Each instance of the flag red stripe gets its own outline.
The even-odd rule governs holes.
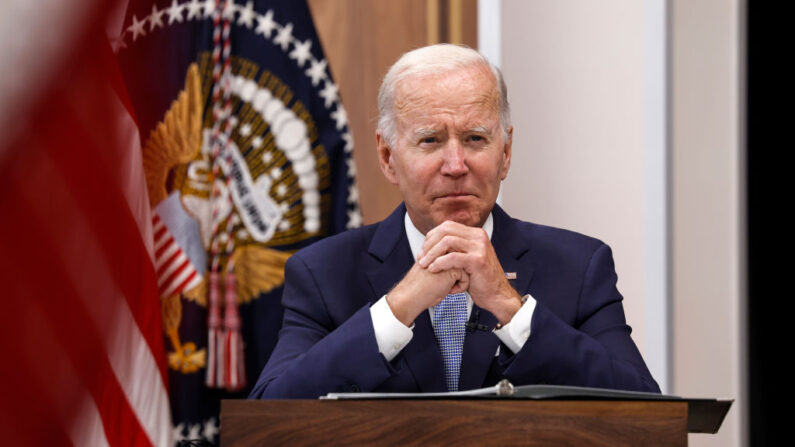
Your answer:
[[[129,116],[134,122],[136,127],[140,128],[132,103],[130,99],[125,80],[116,58],[112,51],[110,44],[104,45],[107,48],[103,56],[107,58],[109,54],[112,59],[105,59],[110,62],[106,64],[107,71],[105,81],[109,83]],[[117,2],[107,2],[113,4]],[[108,39],[104,39],[106,43]]]
[[[173,236],[169,235],[168,240],[155,251],[155,259],[156,259],[160,258],[165,251],[169,248],[170,248],[171,244],[175,243]],[[157,241],[157,239],[154,240]]]
[[[154,236],[154,240],[157,241],[168,231],[167,227],[165,225],[159,230],[158,230]]]
[[[92,232],[102,247],[113,279],[119,286],[146,341],[156,358],[165,358],[160,320],[160,304],[154,267],[151,262],[143,262],[150,259],[135,219],[132,215],[122,191],[116,185],[113,166],[109,166],[105,161],[109,151],[94,145],[91,138],[85,134],[80,122],[74,121],[68,110],[60,109],[50,129],[53,138],[59,134],[71,133],[74,145],[82,141],[82,150],[77,152],[54,149],[50,153],[60,169],[68,186],[72,191],[91,227]],[[166,367],[162,361],[160,366],[163,383],[167,383]],[[125,253],[124,257],[116,254]]]
[[[175,289],[175,293],[181,293],[185,288],[197,275],[198,274],[196,270],[194,269],[188,277]]]
[[[42,337],[8,337],[14,343],[3,351],[4,358],[18,360],[20,364],[3,364],[4,376],[10,375],[0,409],[31,409],[19,415],[35,423],[39,432],[53,434],[51,440],[37,445],[67,445],[92,434],[106,438],[87,438],[116,445],[151,445],[150,437],[165,445],[170,429],[165,391],[166,371],[156,281],[151,255],[151,226],[140,161],[131,131],[134,119],[116,62],[101,28],[112,4],[92,7],[91,17],[85,22],[91,31],[80,30],[80,43],[69,50],[63,66],[53,67],[54,82],[28,87],[34,99],[41,96],[27,122],[34,124],[6,147],[0,148],[0,209],[4,210],[0,240],[1,253],[14,253],[13,264],[0,273],[1,285],[14,284],[15,313],[3,315],[0,326],[22,329],[41,328]],[[104,431],[85,429],[66,409],[93,401],[87,412],[100,419]],[[119,347],[119,334],[132,336],[133,355]],[[155,403],[151,412],[138,391],[149,393]],[[73,387],[55,386],[67,375],[72,378]],[[56,173],[55,180],[37,175],[33,182],[27,174]],[[122,321],[121,331],[104,332],[117,321]],[[95,286],[91,284],[93,270],[102,272]],[[135,384],[134,377],[146,377],[145,383]],[[56,202],[58,198],[68,198],[68,206]],[[118,113],[125,108],[129,114],[126,119]],[[144,359],[131,367],[129,361]]]
[[[178,248],[161,266],[156,273],[157,277],[160,278],[176,259],[178,257],[182,254],[182,251]]]
[[[36,243],[20,238],[10,239],[10,248],[20,255],[16,260],[23,265],[39,265],[39,269],[18,269],[19,279],[29,285],[34,296],[39,297],[37,308],[53,332],[67,342],[61,345],[85,386],[91,393],[99,409],[107,438],[111,445],[152,445],[126,398],[111,367],[103,340],[107,335],[98,333],[89,312],[85,308],[84,300],[77,291],[72,279],[66,274],[67,268],[60,254],[52,248],[59,245],[58,237],[68,237],[73,233],[90,233],[90,229],[78,228],[65,229],[56,221],[42,222],[26,203],[19,200],[16,206],[21,218],[13,218],[6,224],[17,227],[10,233],[38,235]],[[52,284],[57,284],[58,299],[48,299],[53,293]],[[24,191],[13,191],[17,197],[25,197]],[[86,252],[85,256],[96,256],[101,254]],[[48,282],[40,281],[41,276],[48,277]],[[45,263],[37,262],[45,258]]]
[[[184,262],[181,264],[169,275],[164,283],[164,287],[174,281],[175,278],[190,264],[190,260],[186,258]]]
[[[71,444],[61,417],[54,412],[55,403],[53,394],[48,391],[48,383],[36,379],[33,368],[45,368],[46,357],[38,357],[42,361],[30,366],[30,356],[23,356],[22,349],[3,349],[3,366],[0,370],[0,383],[12,385],[4,387],[3,396],[4,405],[0,405],[0,428],[3,434],[3,443],[9,445],[67,445]],[[10,299],[4,302],[3,314],[18,316],[26,314],[29,310],[31,300],[41,299],[29,295],[29,291],[18,280],[5,283],[5,293],[12,297],[26,296],[26,301]],[[0,325],[0,337],[5,340],[19,340],[20,334],[24,334],[28,322],[27,318],[5,318]],[[16,272],[19,267],[18,261],[6,256],[0,256],[0,270],[7,272]],[[40,339],[39,343],[45,343],[44,349],[36,354],[47,356],[48,351],[55,345],[54,340]],[[0,251],[7,253],[6,236],[3,231],[0,235]]]

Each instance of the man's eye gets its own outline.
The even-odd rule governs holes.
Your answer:
[[[422,144],[432,144],[436,142],[437,141],[436,137],[425,137],[427,138],[423,138],[420,142]]]

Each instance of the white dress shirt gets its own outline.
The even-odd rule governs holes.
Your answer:
[[[390,362],[413,338],[413,327],[407,327],[395,317],[386,300],[386,296],[382,296],[370,309],[375,335],[379,351]],[[493,332],[514,354],[520,350],[530,335],[530,325],[536,301],[530,296],[508,324]],[[413,258],[416,260],[426,237],[414,225],[406,212],[404,219],[406,232]],[[490,239],[493,231],[493,219],[490,213],[483,227]],[[467,291],[467,315],[471,314],[473,301],[471,297]],[[434,307],[428,309],[433,322]],[[499,354],[499,346],[495,355]]]

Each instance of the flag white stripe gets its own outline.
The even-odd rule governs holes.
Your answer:
[[[152,220],[153,224],[153,234],[157,234],[158,231],[165,226],[163,222],[155,212],[153,215],[154,216]]]
[[[132,314],[125,298],[113,280],[104,252],[84,215],[76,212],[70,216],[74,237],[64,238],[54,247],[60,259],[75,261],[63,263],[65,271],[89,314],[90,322],[101,336],[99,342],[104,344],[111,367],[127,400],[151,442],[158,446],[170,446],[170,412],[167,393],[155,359]],[[91,414],[91,406],[87,406],[85,420],[79,424],[90,430],[80,432],[89,442],[82,442],[75,445],[103,445],[104,432],[99,431]],[[40,165],[44,172],[48,172],[53,184],[66,184],[59,170],[53,167],[54,163],[48,158],[42,158]],[[60,196],[62,200],[72,202],[63,204],[65,209],[81,210],[70,188],[63,188],[64,194]],[[106,421],[112,425],[118,421]],[[103,299],[96,299],[100,293]]]
[[[174,240],[169,231],[167,229],[166,232],[159,238],[155,241],[154,242],[154,249],[155,251],[160,250],[160,248],[166,244],[173,242]]]
[[[125,395],[153,444],[157,446],[170,446],[170,411],[168,397],[155,359],[123,298],[119,297],[122,302],[116,307],[114,317],[115,329],[108,339],[108,348],[111,365]]]
[[[185,266],[179,274],[166,286],[165,290],[162,295],[164,296],[168,296],[175,292],[175,290],[189,275],[195,271],[190,263]]]
[[[0,49],[4,62],[0,72],[0,133],[5,141],[12,141],[18,133],[26,133],[18,123],[28,122],[31,110],[48,90],[42,87],[59,81],[60,72],[52,68],[62,66],[86,24],[88,16],[85,12],[96,8],[96,0],[78,0],[67,2],[60,0],[40,0],[33,2],[0,0]],[[10,146],[0,143],[0,156],[4,155],[3,151]]]
[[[125,169],[118,169],[119,183],[132,215],[141,233],[141,238],[153,263],[154,261],[153,234],[151,222],[152,211],[147,192],[145,188],[146,183],[143,165],[140,136],[137,125],[113,89],[107,86],[106,96],[113,99],[114,113],[108,114],[116,118],[113,123],[118,131],[120,147],[130,149],[122,152],[122,158],[119,162]]]
[[[57,349],[49,349],[47,359],[31,359],[30,364],[46,363],[46,367],[34,368],[32,371],[42,390],[56,390],[58,397],[50,401],[51,409],[59,415],[60,420],[69,421],[65,428],[67,435],[75,446],[88,445],[102,447],[109,445],[100,413],[89,390],[85,388],[72,360],[67,354],[69,350],[65,344],[72,342],[57,334],[41,313],[31,313],[25,316],[33,323],[26,330],[30,332],[19,334],[22,339],[36,339],[43,343],[51,343]],[[41,353],[28,351],[28,356],[37,356]]]
[[[95,238],[65,241],[59,248],[64,259],[71,259],[79,252],[83,262],[65,263],[79,295],[83,300],[93,322],[103,337],[111,367],[132,409],[150,440],[157,446],[170,446],[170,412],[167,393],[163,383],[157,363],[131,312],[126,299],[115,283],[104,259],[104,252]],[[73,227],[90,228],[81,215],[72,222]],[[95,299],[97,291],[102,291],[105,299]]]
[[[164,266],[171,256],[180,251],[182,257],[185,257],[179,246],[176,242],[172,242],[157,258],[155,264],[155,268],[157,272]],[[159,275],[163,278],[168,275],[163,275]],[[157,279],[160,280],[160,278]]]
[[[79,193],[66,186],[57,197],[66,197],[67,202],[58,208],[70,211],[69,232],[74,238],[61,238],[52,246],[53,266],[61,268],[88,313],[88,321],[75,322],[91,327],[98,337],[94,342],[103,347],[113,374],[118,381],[126,400],[149,440],[156,446],[171,446],[171,420],[167,394],[157,362],[126,300],[140,300],[142,296],[125,297],[110,273],[108,257],[117,258],[125,253],[107,254],[74,197]],[[33,61],[33,65],[8,64],[3,74],[16,73],[23,83],[11,82],[13,96],[5,97],[8,76],[0,76],[0,104],[29,107],[40,103],[39,97],[60,74],[47,68],[62,66],[64,56],[74,53],[76,39],[85,32],[99,9],[95,0],[80,0],[74,3],[49,0],[45,2],[10,2],[11,5],[33,5],[22,11],[30,14],[0,14],[0,23],[33,23],[38,26],[11,26],[11,35],[23,30],[29,31],[11,42],[10,48],[19,47],[22,51],[10,54],[12,62]],[[94,144],[108,150],[99,156],[107,156],[113,180],[108,188],[120,187],[131,218],[135,221],[150,262],[145,268],[153,269],[154,255],[151,210],[145,186],[140,140],[137,126],[109,84],[100,84],[89,99],[97,103],[78,109],[76,119],[95,125],[92,106],[103,107],[102,125],[113,127],[118,138],[108,142],[105,133],[88,133]],[[91,383],[91,391],[83,386],[82,368],[75,368],[67,349],[46,358],[49,366],[33,373],[48,376],[46,381],[39,380],[46,398],[53,401],[52,413],[69,415],[63,428],[75,445],[108,446],[108,439],[103,427],[108,426],[110,433],[124,421],[105,419],[120,414],[129,417],[126,411],[116,412],[125,403],[104,401],[103,390],[117,387],[112,377],[98,383]],[[56,177],[42,186],[67,184],[46,151],[40,151],[42,172],[52,172]],[[23,37],[50,28],[51,23],[58,23],[57,39],[27,39]],[[58,338],[46,321],[34,328],[42,332],[48,331],[54,346],[71,344],[69,337]],[[6,111],[18,119],[26,116],[25,111],[7,107],[0,107],[0,129],[7,130]],[[33,47],[15,45],[19,42],[43,42],[46,51],[32,51]],[[32,211],[39,220],[50,217],[44,209],[33,206]],[[160,310],[156,295],[152,296],[151,308]],[[37,187],[28,197],[36,199],[43,189]],[[89,362],[105,365],[105,358],[91,358]],[[43,425],[40,429],[58,431],[61,427]],[[5,51],[8,47],[6,39],[0,39],[0,47]],[[0,2],[0,11],[9,12],[4,7],[8,2]],[[31,357],[41,353],[28,350]],[[109,409],[107,402],[119,407]],[[37,19],[19,21],[19,17]],[[111,104],[99,104],[108,98]],[[146,262],[144,257],[133,262]],[[42,57],[29,57],[33,53]]]
[[[197,273],[189,283],[185,286],[183,290],[189,290],[199,285],[202,279],[202,275],[198,274],[198,271]]]
[[[100,412],[88,391],[84,387],[81,391],[86,394],[79,407],[72,409],[74,417],[73,423],[69,428],[68,434],[70,438],[75,446],[84,446],[109,447]],[[58,374],[62,373],[61,369]]]
[[[165,283],[171,274],[178,270],[181,266],[187,259],[184,253],[177,246],[178,254],[174,260],[168,264],[163,272],[158,279],[158,286],[161,288],[165,286]],[[189,261],[187,266],[191,266],[190,265]]]
[[[78,253],[90,253],[90,256],[81,256],[81,262],[66,263],[68,271],[74,279],[79,294],[83,299],[94,323],[101,331],[111,366],[129,404],[150,441],[156,446],[171,446],[171,421],[168,397],[157,362],[129,307],[127,301],[108,270],[108,263],[104,261],[104,252],[94,237],[81,240],[64,241],[59,247],[65,260],[72,258]],[[118,179],[132,215],[137,224],[150,259],[154,263],[153,238],[150,209],[146,192],[137,127],[111,88],[106,86],[106,97],[114,99],[115,113],[109,114],[119,119],[114,124],[118,126],[120,134],[126,136],[129,150],[123,151],[124,155]],[[71,225],[91,228],[82,217]],[[104,299],[95,299],[98,290],[105,295]],[[75,202],[72,209],[80,209]]]
[[[172,443],[171,418],[168,394],[162,379],[157,362],[144,336],[137,325],[129,307],[123,297],[119,296],[119,303],[115,313],[118,319],[114,338],[108,338],[108,350],[112,367],[129,402],[149,438],[155,446],[170,447]],[[129,167],[129,181],[121,182],[130,210],[137,223],[152,263],[154,263],[153,235],[151,223],[151,208],[145,186],[141,146],[137,125],[117,96],[113,93],[116,111],[113,115],[119,117],[119,130],[126,131],[128,146],[133,150],[124,151],[129,158],[123,166]]]

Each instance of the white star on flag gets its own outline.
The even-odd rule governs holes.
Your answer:
[[[215,0],[205,0],[204,5],[204,17],[206,18],[211,17],[216,7]]]
[[[125,34],[127,34],[127,31],[123,31],[118,37],[112,39],[111,42],[112,52],[116,53],[121,49],[126,48],[126,43],[125,45],[124,38]]]
[[[310,68],[305,71],[305,74],[311,78],[312,84],[313,86],[317,86],[320,80],[322,80],[325,76],[325,72],[327,65],[326,59],[320,60],[322,61],[311,60],[311,64]]]
[[[348,190],[348,195],[347,202],[350,203],[356,203],[358,200],[358,189],[355,184],[350,184]]]
[[[288,23],[279,31],[274,39],[274,43],[279,44],[284,52],[289,46],[292,37],[293,23]]]
[[[153,31],[157,27],[163,27],[162,17],[165,13],[164,9],[159,11],[154,3],[152,6],[152,11],[149,17],[150,22],[150,26],[149,31]]]
[[[330,81],[326,81],[324,89],[319,92],[319,94],[325,101],[324,103],[326,108],[328,108],[334,103],[338,100],[338,87],[334,83]]]
[[[137,17],[133,14],[133,23],[128,29],[129,32],[132,32],[133,36],[133,41],[134,43],[139,36],[143,36],[142,37],[146,35],[145,26],[147,20],[145,17],[142,21],[138,21]]]
[[[203,432],[203,437],[208,440],[211,441],[214,439],[215,435],[219,433],[218,427],[215,423],[215,418],[211,417],[205,422]]]
[[[336,126],[339,131],[346,126],[347,122],[347,115],[344,109],[341,104],[338,104],[338,107],[336,111],[331,113],[331,117],[336,121]]]
[[[311,58],[311,53],[310,51],[312,42],[308,38],[304,43],[299,42],[295,43],[295,49],[289,53],[289,57],[296,60],[299,67],[303,67],[307,59]]]
[[[264,16],[258,16],[257,18],[258,24],[255,33],[264,35],[265,37],[270,38],[273,31],[276,27],[276,24],[273,20],[273,11],[269,10]]]
[[[342,137],[345,142],[344,150],[346,153],[350,153],[354,147],[354,143],[352,134],[348,131],[348,132],[343,133]]]
[[[345,160],[347,166],[348,174],[351,177],[355,177],[356,173],[356,166],[355,161],[353,158],[349,157]]]
[[[202,424],[199,423],[195,424],[191,424],[189,427],[189,431],[187,436],[187,440],[194,440],[199,439],[201,438],[200,433],[201,425]]]
[[[358,210],[358,209],[347,210],[348,221],[345,228],[349,229],[356,228],[360,226],[362,222],[362,217]]]
[[[198,18],[201,17],[201,12],[202,6],[198,0],[191,0],[191,2],[185,5],[188,11],[187,18],[188,22],[194,18]]]
[[[234,20],[234,14],[237,8],[237,7],[234,2],[235,1],[229,1],[225,6],[222,12],[222,17],[231,21]]]
[[[244,25],[250,29],[253,27],[253,21],[255,17],[255,13],[253,7],[253,2],[249,0],[244,8],[239,8],[238,10],[240,14],[238,18],[237,25]]]
[[[182,23],[183,20],[182,13],[183,6],[178,4],[178,0],[172,0],[172,5],[167,9],[168,17],[168,24],[170,25],[174,22]]]
[[[173,441],[175,445],[181,441],[185,440],[186,439],[183,433],[184,429],[184,423],[179,423],[179,424],[173,427],[172,434],[172,441]]]

